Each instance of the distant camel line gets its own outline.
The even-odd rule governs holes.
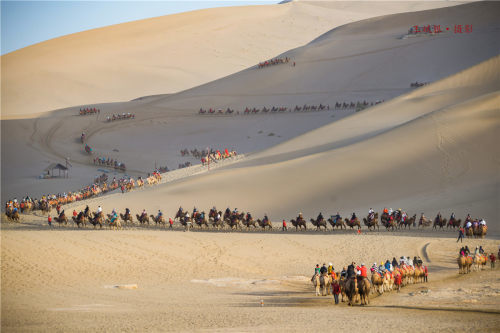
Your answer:
[[[361,110],[367,107],[379,104],[386,100],[378,100],[374,102],[367,102],[365,99],[364,101],[350,102],[336,102],[334,108],[330,108],[329,104],[310,105],[304,104],[303,106],[295,105],[295,107],[279,106],[273,106],[268,108],[264,107],[262,109],[253,107],[253,108],[246,107],[243,111],[232,109],[228,107],[224,110],[219,108],[220,109],[212,108],[206,109],[200,108],[197,114],[245,114],[255,114],[260,112],[264,113],[289,112],[313,111],[332,110],[337,110],[354,109]]]

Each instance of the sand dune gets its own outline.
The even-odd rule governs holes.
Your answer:
[[[423,2],[315,2],[302,1],[279,5],[222,8],[209,9],[137,21],[81,32],[47,41],[12,52],[1,57],[2,101],[2,119],[31,117],[47,111],[78,105],[131,100],[140,96],[178,92],[239,71],[292,48],[300,46],[321,34],[337,26],[367,18],[386,14],[450,6],[460,3],[440,1]]]

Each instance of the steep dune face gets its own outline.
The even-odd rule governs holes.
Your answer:
[[[143,20],[96,29],[49,40],[8,54],[1,57],[2,75],[2,119],[27,117],[51,110],[77,105],[129,100],[141,96],[176,92],[196,86],[233,73],[292,48],[300,46],[321,34],[337,26],[358,20],[385,14],[453,5],[457,3],[437,2],[380,3],[342,2],[321,3],[313,2],[300,2],[281,5],[219,8],[191,12]]]

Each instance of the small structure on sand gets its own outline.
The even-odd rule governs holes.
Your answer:
[[[43,179],[44,178],[50,178],[59,177],[68,178],[68,167],[65,166],[59,163],[53,163],[44,169]],[[58,176],[54,176],[54,170],[58,170]],[[61,175],[61,171],[63,171],[63,175]]]

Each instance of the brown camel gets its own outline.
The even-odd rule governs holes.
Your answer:
[[[64,223],[64,225],[67,225],[68,220],[67,219],[64,213],[64,212],[60,214],[59,217],[54,217],[54,221],[55,221],[59,223],[59,226]]]
[[[340,216],[339,217],[329,218],[327,221],[331,224],[332,228],[337,228],[346,229],[346,226],[344,222]]]
[[[384,291],[384,278],[378,273],[372,272],[371,281],[374,288],[372,289],[380,294],[382,294]]]
[[[374,231],[375,230],[375,226],[379,231],[378,217],[378,213],[375,213],[372,219],[369,214],[366,218],[362,218],[364,223],[368,228],[370,231],[372,227]]]
[[[367,277],[361,279],[358,284],[358,290],[360,297],[360,301],[361,305],[368,305],[369,303],[369,296],[371,288],[371,284]]]
[[[121,223],[119,219],[117,217],[112,223],[110,219],[106,219],[106,222],[109,226],[110,230],[112,229],[119,230],[117,229],[122,229]]]
[[[257,221],[258,225],[264,229],[268,226],[270,231],[272,228],[272,223],[269,219],[265,220],[263,220],[257,219]]]
[[[136,217],[138,221],[142,224],[143,224],[147,223],[149,226],[149,217],[146,215],[142,215],[136,214]]]
[[[358,230],[362,228],[361,227],[360,222],[358,218],[356,218],[352,221],[347,218],[344,219],[344,220],[347,226],[349,226],[352,230],[356,225],[358,229]]]
[[[327,228],[327,223],[325,219],[323,218],[319,220],[316,220],[311,218],[310,221],[317,229],[317,230],[321,230],[321,227],[324,227],[326,232]]]
[[[305,231],[306,229],[307,231],[306,221],[303,219],[296,219],[298,220],[291,219],[290,221],[292,224],[296,229],[296,231],[300,228],[301,230],[303,226]]]
[[[85,228],[86,224],[85,218],[83,214],[84,213],[80,213],[77,217],[73,216],[72,218],[75,224],[77,224],[77,227],[80,228],[82,226],[84,226]]]
[[[166,226],[166,224],[165,220],[163,216],[155,217],[155,216],[151,214],[150,216],[151,220],[155,222],[156,225],[160,224],[161,225]]]
[[[120,213],[120,217],[124,223],[127,223],[127,221],[130,221],[131,224],[133,224],[133,218],[131,214],[129,213],[127,213],[124,215]]]

